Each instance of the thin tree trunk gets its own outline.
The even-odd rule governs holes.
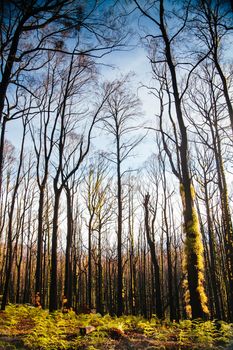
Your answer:
[[[145,218],[145,227],[147,239],[150,249],[152,263],[154,268],[155,287],[156,299],[156,313],[157,317],[161,319],[163,316],[162,303],[161,292],[160,271],[158,261],[156,255],[155,243],[153,241],[151,237],[151,231],[149,221],[149,199],[150,197],[148,193],[144,198]]]
[[[5,278],[5,282],[2,301],[1,308],[1,310],[5,310],[5,309],[7,302],[9,290],[9,288],[11,276],[13,260],[13,246],[12,248],[13,240],[13,219],[14,213],[17,194],[20,183],[20,177],[23,160],[24,145],[26,130],[26,125],[24,125],[23,137],[22,140],[21,147],[19,164],[17,174],[16,181],[14,187],[11,204],[9,214],[8,230],[7,235],[7,251],[6,255]],[[0,165],[0,172],[1,170],[1,163]]]
[[[39,299],[43,299],[42,296],[41,292],[42,288],[42,261],[43,241],[43,212],[44,206],[45,188],[45,184],[42,184],[39,188],[40,195],[39,196],[38,220],[38,229],[37,246],[36,267],[36,272],[35,277],[36,281],[35,286],[35,295],[37,295]]]
[[[67,208],[67,237],[66,246],[65,267],[65,279],[64,290],[64,294],[67,299],[67,305],[68,309],[72,307],[72,301],[73,295],[72,297],[73,289],[72,283],[73,281],[73,276],[71,255],[71,251],[73,235],[73,220],[72,205],[72,201],[70,189],[66,186]]]
[[[123,280],[122,259],[122,194],[121,173],[120,151],[120,144],[119,135],[117,135],[117,140],[116,138],[117,144],[117,196],[118,210],[117,229],[118,227],[117,234],[117,265],[118,269],[117,274],[117,315],[118,317],[122,315],[123,313],[123,299],[122,295],[123,287]]]
[[[50,294],[49,305],[49,311],[52,312],[56,310],[57,310],[58,306],[57,283],[57,249],[58,229],[58,225],[59,207],[61,191],[60,189],[55,189],[54,208],[53,220],[52,241],[51,263],[50,287],[50,291],[49,296]]]

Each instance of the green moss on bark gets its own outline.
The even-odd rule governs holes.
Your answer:
[[[197,262],[196,267],[198,275],[198,281],[197,292],[199,296],[202,308],[204,314],[209,315],[208,304],[208,299],[205,292],[204,285],[204,267],[203,250],[203,246],[199,224],[198,216],[195,208],[192,206],[192,219],[184,224],[185,238],[184,256],[183,265],[184,272],[187,277],[188,263],[194,254]],[[183,285],[185,291],[184,295],[186,306],[186,311],[188,316],[192,317],[192,312],[190,304],[190,292],[188,282],[186,278]],[[182,202],[185,209],[185,195],[183,185],[181,185],[180,190]],[[195,196],[195,192],[193,187],[191,187],[192,200]]]

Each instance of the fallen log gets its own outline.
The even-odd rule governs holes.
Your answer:
[[[18,348],[18,347],[23,349],[24,347],[24,345],[23,341],[20,337],[14,336],[0,335],[0,341],[2,346],[3,346],[3,349],[10,348],[12,346],[14,348]],[[2,347],[0,347],[1,350],[2,348]]]

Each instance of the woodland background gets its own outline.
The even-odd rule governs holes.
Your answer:
[[[73,308],[76,312],[89,312],[94,309],[99,313],[143,315],[147,319],[153,315],[178,321],[187,317],[233,321],[233,237],[232,214],[232,144],[233,122],[232,91],[232,45],[233,15],[230,1],[211,0],[193,1],[122,1],[30,0],[1,1],[0,10],[1,72],[0,93],[0,280],[1,308],[5,309],[7,303],[30,303],[53,310]],[[131,55],[139,46],[150,64],[140,84],[131,71],[124,75],[112,73],[112,79],[106,80],[107,64],[106,57],[114,57],[115,52]],[[140,100],[141,91],[149,96],[144,100]],[[139,161],[140,155],[146,159]]]

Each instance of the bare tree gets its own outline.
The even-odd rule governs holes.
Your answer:
[[[112,51],[117,47],[121,47],[128,33],[122,34],[120,22],[125,21],[114,17],[108,8],[103,10],[103,4],[99,4],[95,1],[91,1],[85,5],[76,0],[55,0],[57,1],[46,0],[42,2],[38,0],[34,0],[26,1],[22,0],[12,1],[5,0],[1,2],[0,21],[1,26],[0,37],[1,56],[0,67],[1,72],[0,91],[0,120],[1,130],[0,153],[0,186],[1,186],[3,159],[2,159],[6,125],[9,118],[7,109],[14,94],[18,101],[17,88],[19,87],[30,94],[34,95],[36,89],[29,89],[27,85],[28,81],[33,81],[34,86],[40,75],[35,76],[33,72],[43,70],[49,60],[55,55],[76,55],[82,57],[101,57],[107,53]],[[87,34],[92,36],[92,40],[83,42],[82,37]],[[65,41],[68,36],[70,39],[68,45]],[[100,14],[101,9],[102,17]]]
[[[166,151],[173,172],[179,180],[184,212],[184,224],[186,235],[185,251],[188,286],[188,290],[186,297],[190,304],[193,318],[203,318],[208,313],[207,300],[204,289],[203,278],[203,259],[202,255],[203,249],[199,227],[198,217],[194,205],[194,191],[189,166],[189,156],[187,128],[182,109],[182,102],[186,93],[191,75],[198,65],[207,57],[208,53],[204,54],[196,63],[188,62],[180,62],[176,56],[175,44],[182,35],[185,28],[189,13],[189,7],[183,8],[183,19],[178,22],[180,26],[176,25],[172,27],[169,23],[167,17],[170,13],[170,9],[166,8],[165,2],[161,0],[157,2],[153,2],[153,6],[145,3],[141,5],[137,0],[133,0],[141,15],[149,21],[148,31],[152,29],[152,33],[147,33],[147,39],[149,42],[150,60],[154,76],[160,82],[160,87],[158,91],[151,91],[160,99],[160,107],[159,118],[164,150]],[[163,123],[165,116],[165,106],[168,106],[167,110],[171,125],[171,130],[173,130],[173,139],[163,131]],[[187,74],[183,88],[179,87],[178,73],[183,65],[191,67]],[[167,137],[173,144],[173,153],[169,148],[167,142]],[[172,160],[177,156],[177,166]],[[172,117],[173,112],[177,118],[175,122]]]
[[[209,51],[209,57],[215,68],[215,73],[220,77],[221,83],[221,87],[228,112],[231,128],[233,133],[233,111],[231,86],[232,80],[232,73],[231,69],[224,59],[223,45],[227,43],[229,40],[233,30],[232,10],[229,3],[218,0],[207,1],[203,0],[196,6],[194,6],[193,10],[196,21],[196,36],[197,40],[206,46]]]
[[[232,238],[232,221],[230,207],[229,203],[228,188],[226,177],[225,161],[224,158],[225,140],[227,136],[227,123],[226,106],[222,102],[224,93],[220,87],[221,83],[218,76],[215,73],[215,69],[213,64],[209,65],[207,64],[202,67],[202,72],[197,75],[201,74],[202,81],[198,83],[199,87],[197,89],[197,80],[193,79],[193,85],[189,92],[190,102],[189,108],[192,108],[193,114],[190,115],[190,120],[196,131],[203,146],[211,151],[215,160],[216,168],[216,176],[218,180],[217,184],[219,189],[221,201],[221,205],[223,220],[224,235],[226,258],[226,268],[228,272],[229,288],[229,293],[231,296],[229,299],[229,308],[230,318],[232,318],[232,314],[233,306],[231,301],[232,297],[233,284],[232,279],[233,261]],[[206,205],[209,209],[207,193],[206,195],[207,200]],[[199,117],[199,122],[197,123],[197,112]],[[209,228],[211,234],[211,226],[209,221]],[[205,180],[206,184],[206,192],[207,190],[207,180]],[[196,119],[194,123],[194,115],[196,116]],[[200,131],[200,125],[202,125],[202,129]]]
[[[7,237],[7,250],[5,270],[5,281],[2,301],[1,308],[1,310],[5,310],[5,309],[7,302],[9,290],[10,278],[11,278],[13,251],[13,241],[14,237],[13,230],[13,219],[14,211],[16,203],[16,199],[19,186],[22,179],[22,174],[21,174],[24,155],[24,145],[26,133],[27,126],[27,122],[25,122],[23,126],[23,136],[22,140],[19,160],[19,164],[16,177],[11,200],[10,208],[8,213],[9,217]]]
[[[128,84],[129,76],[127,76],[121,80],[118,80],[112,83],[115,91],[107,100],[107,106],[105,110],[105,117],[103,118],[104,128],[113,137],[115,145],[115,150],[106,154],[107,158],[116,165],[117,179],[117,199],[118,203],[117,234],[117,245],[118,267],[117,298],[117,314],[118,316],[122,315],[124,309],[123,305],[122,288],[123,290],[122,279],[123,272],[122,267],[122,245],[123,223],[122,187],[122,177],[124,173],[122,170],[122,164],[130,155],[136,146],[142,141],[142,137],[135,135],[136,131],[138,128],[134,119],[139,115],[140,100],[129,90]],[[133,135],[127,139],[125,138],[130,135]]]
[[[162,302],[161,291],[161,286],[160,269],[156,252],[155,235],[155,221],[157,213],[158,197],[158,191],[156,197],[157,199],[155,204],[155,208],[152,208],[150,204],[150,195],[147,193],[144,197],[144,204],[143,202],[145,213],[145,228],[147,240],[150,248],[151,256],[152,263],[154,268],[155,282],[156,304],[156,315],[160,320],[163,316]],[[150,221],[150,211],[154,212],[153,213],[152,218]]]
[[[78,127],[79,119],[75,119],[72,123],[71,121],[74,115],[73,108],[73,96],[76,95],[80,88],[80,86],[76,84],[76,79],[79,72],[79,59],[77,67],[77,60],[74,54],[71,58],[70,64],[65,72],[63,79],[59,109],[59,127],[57,143],[57,157],[58,161],[53,179],[54,197],[53,231],[52,236],[51,274],[50,295],[50,311],[57,310],[57,246],[58,220],[60,196],[64,187],[72,177],[79,169],[82,163],[89,151],[91,143],[91,136],[93,128],[98,119],[101,112],[109,96],[113,93],[116,88],[108,84],[104,88],[104,89],[92,111],[87,114],[85,110],[81,113],[81,117],[85,116],[90,125],[86,125],[86,141],[85,138],[85,131],[79,123],[81,134],[78,135],[75,131]],[[75,142],[70,143],[68,148],[67,145],[72,137]]]
[[[36,168],[36,173],[39,190],[38,221],[37,255],[36,271],[35,276],[35,295],[37,295],[37,305],[40,306],[40,298],[42,298],[42,260],[43,242],[44,220],[44,206],[47,181],[48,181],[50,160],[53,153],[53,149],[55,142],[54,140],[56,127],[58,120],[59,114],[56,110],[55,104],[58,100],[58,92],[60,79],[57,71],[58,67],[62,62],[61,60],[55,60],[55,63],[51,60],[48,64],[48,68],[44,78],[43,84],[38,94],[37,107],[37,112],[35,117],[29,125],[32,140],[37,161]]]

